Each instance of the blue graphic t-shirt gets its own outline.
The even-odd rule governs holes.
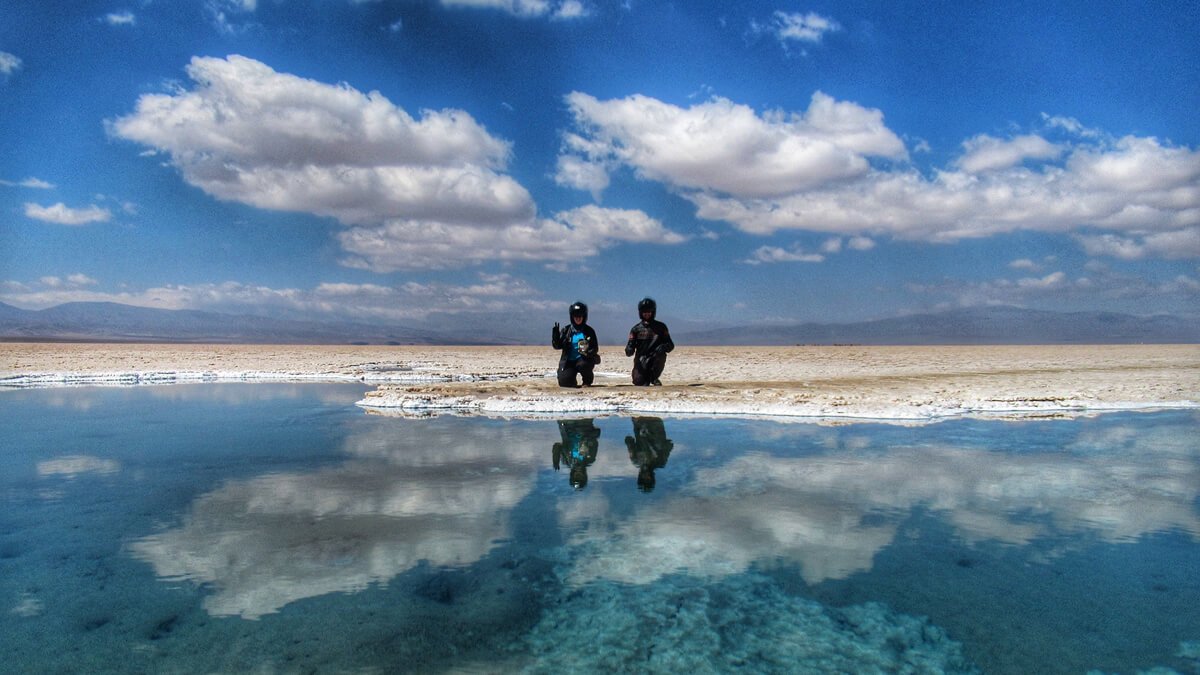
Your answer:
[[[571,360],[576,360],[582,357],[579,348],[579,343],[587,339],[587,337],[583,332],[573,331],[570,336],[570,344],[568,352],[568,358]]]

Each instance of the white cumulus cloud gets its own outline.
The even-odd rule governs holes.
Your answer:
[[[862,236],[854,236],[849,238],[848,245],[852,250],[863,251],[869,250],[874,248],[876,244],[875,241],[868,237]]]
[[[11,187],[21,187],[35,189],[51,189],[55,187],[53,184],[33,177],[29,177],[20,181],[9,181],[0,179],[0,186]]]
[[[240,23],[245,15],[255,12],[257,8],[257,0],[205,0],[203,7],[213,25],[220,33],[228,35],[235,35],[246,30],[251,25],[247,23]]]
[[[595,200],[600,201],[602,193],[611,184],[608,172],[602,164],[596,163],[576,155],[566,154],[559,156],[557,164],[557,171],[554,177],[558,185],[589,191]]]
[[[1088,138],[1101,138],[1105,135],[1099,130],[1086,127],[1078,120],[1072,117],[1062,116],[1052,116],[1042,112],[1042,118],[1047,128],[1060,130],[1073,135]]]
[[[673,236],[642,212],[591,209],[569,212],[553,219],[539,219],[529,191],[504,172],[511,156],[510,143],[493,136],[465,110],[425,110],[415,117],[377,92],[364,93],[345,84],[331,85],[279,72],[260,62],[236,55],[223,59],[194,57],[187,70],[195,85],[191,89],[141,96],[133,113],[108,122],[110,133],[166,153],[188,183],[217,198],[267,209],[309,213],[333,218],[350,228],[337,235],[347,254],[346,265],[380,271],[419,267],[445,268],[489,260],[537,260],[549,257],[592,255],[615,241],[674,243]]]
[[[79,288],[87,286],[95,285],[99,282],[81,273],[70,274],[66,279],[52,275],[44,276],[39,279],[39,283],[47,288],[54,289],[64,289]]]
[[[1141,237],[1124,237],[1112,234],[1092,235],[1078,235],[1077,239],[1089,255],[1120,258],[1130,260],[1151,257],[1172,259],[1189,258],[1200,258],[1200,226],[1177,231],[1157,233]]]
[[[797,230],[858,237],[947,242],[1017,231],[1074,232],[1091,229],[1114,233],[1109,238],[1079,238],[1096,255],[1195,257],[1194,230],[1200,226],[1200,151],[1147,137],[1112,138],[1086,129],[1072,118],[1046,117],[1046,126],[1073,132],[1070,142],[1053,143],[1033,133],[1003,139],[981,134],[963,143],[963,154],[946,168],[925,174],[907,163],[908,153],[900,137],[883,123],[883,112],[816,93],[804,114],[774,110],[762,113],[720,97],[686,109],[641,95],[605,101],[577,92],[566,97],[576,124],[564,137],[557,181],[597,194],[607,186],[611,171],[627,166],[639,179],[663,183],[694,203],[700,218],[728,222],[745,232],[760,234]],[[771,252],[769,246],[761,258],[797,252]]]
[[[811,43],[819,43],[826,33],[841,30],[840,25],[832,19],[810,12],[806,14],[776,11],[773,16],[771,27],[779,40],[784,41],[790,40]]]
[[[1057,271],[1039,278],[1030,277],[1021,279],[1016,282],[1018,287],[1026,289],[1033,289],[1042,290],[1062,288],[1067,282],[1067,278],[1064,272]]]
[[[113,214],[107,209],[94,205],[83,208],[71,208],[60,202],[49,206],[44,206],[34,203],[25,203],[24,212],[27,217],[40,221],[58,224],[76,226],[97,222],[108,222]]]
[[[590,16],[591,12],[588,6],[578,0],[564,0],[558,4],[551,17],[560,20],[569,20],[583,18]]]
[[[959,168],[970,174],[1008,168],[1018,165],[1027,159],[1045,160],[1055,158],[1061,154],[1063,149],[1036,135],[1025,135],[1006,140],[986,135],[981,135],[964,142],[965,153],[958,161]]]
[[[130,26],[136,24],[136,17],[132,12],[126,11],[106,14],[103,21],[112,26]]]
[[[828,238],[821,246],[821,252],[832,254],[840,252],[844,245],[844,241],[839,237]]]
[[[908,156],[902,141],[883,124],[882,113],[817,93],[803,115],[772,111],[760,115],[750,108],[720,97],[684,109],[640,94],[605,102],[578,91],[566,97],[580,132],[569,136],[557,179],[563,184],[594,190],[602,184],[594,170],[622,165],[632,166],[641,177],[681,187],[758,198],[778,197],[834,181],[863,176],[870,170],[869,156],[903,160]],[[585,161],[594,167],[592,173],[580,169]]]
[[[543,17],[562,20],[586,17],[590,14],[588,7],[578,0],[441,0],[442,6],[482,9],[490,9],[499,10],[515,16],[528,18]]]
[[[376,92],[365,94],[350,87],[330,85],[274,71],[269,66],[239,55],[226,59],[194,58],[187,70],[197,86],[191,91],[141,96],[134,113],[109,123],[113,134],[166,152],[188,182],[219,198],[265,208],[311,212],[354,224],[390,217],[438,217],[454,221],[510,221],[533,213],[529,194],[512,179],[497,172],[507,164],[509,144],[493,137],[467,113],[457,110],[425,111],[418,120]]]
[[[802,262],[808,262],[812,263],[823,262],[826,257],[822,254],[805,252],[797,246],[789,250],[780,247],[762,246],[755,250],[748,259],[743,260],[744,264],[757,265],[767,263]]]
[[[22,65],[22,59],[11,53],[0,51],[0,74],[10,75],[20,69]]]
[[[529,261],[594,256],[603,249],[620,242],[674,244],[683,242],[685,237],[666,228],[657,220],[640,211],[586,206],[557,214],[553,219],[537,219],[503,228],[481,229],[467,225],[396,219],[378,226],[356,227],[339,234],[343,249],[352,254],[342,262],[347,265],[383,273],[406,269],[454,267],[463,263],[491,260]]]
[[[974,175],[958,172],[940,172],[930,179],[915,171],[875,171],[855,181],[795,192],[775,199],[755,199],[752,195],[724,197],[704,192],[690,194],[701,217],[731,222],[749,232],[769,233],[783,228],[842,233],[888,234],[901,238],[940,241],[986,236],[1019,230],[1068,231],[1086,225],[1107,229],[1140,230],[1179,230],[1200,223],[1200,188],[1195,175],[1188,177],[1178,164],[1200,164],[1194,151],[1181,158],[1178,149],[1152,144],[1155,148],[1139,150],[1140,157],[1132,157],[1126,147],[1099,153],[1077,150],[1069,164],[1072,169],[1049,168],[1037,171],[1020,168]],[[1124,183],[1112,178],[1121,173],[1132,178]],[[1115,166],[1128,165],[1122,172]]]
[[[466,314],[493,316],[519,314],[543,310],[548,306],[561,307],[564,301],[547,299],[542,292],[523,279],[509,274],[478,274],[475,283],[407,282],[392,286],[334,281],[322,282],[311,288],[277,288],[234,281],[199,284],[167,284],[141,289],[124,288],[116,292],[100,289],[98,281],[80,273],[65,276],[46,276],[28,283],[12,280],[0,282],[0,301],[27,309],[41,309],[69,302],[112,302],[150,308],[175,310],[192,309],[232,313],[266,314],[310,319],[421,322],[437,317],[451,317]]]
[[[89,286],[98,284],[98,281],[82,273],[75,273],[77,274],[72,274],[67,277],[67,282],[72,285],[81,287],[82,286]]]
[[[1104,263],[1094,260],[1085,265],[1086,273],[1072,277],[1059,270],[1045,275],[973,281],[947,279],[935,284],[907,284],[906,289],[913,293],[944,298],[944,306],[976,306],[994,304],[1029,306],[1038,306],[1049,300],[1061,306],[1093,307],[1098,297],[1108,301],[1115,310],[1139,314],[1165,307],[1184,314],[1194,311],[1200,289],[1200,282],[1183,274],[1169,280],[1148,279],[1145,275],[1119,273],[1110,269]],[[1030,272],[1035,271],[1022,265],[1010,266],[1014,269]]]
[[[16,54],[11,54],[7,52],[0,52],[0,73],[11,74],[18,71],[22,62]]]

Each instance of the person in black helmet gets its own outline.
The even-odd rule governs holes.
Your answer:
[[[565,464],[568,468],[568,480],[571,486],[577,490],[581,490],[586,487],[588,479],[587,468],[596,461],[598,450],[598,441],[602,430],[594,426],[594,419],[580,419],[578,420],[557,420],[561,441],[552,444],[552,464],[555,471],[559,471],[561,465]]]
[[[562,351],[557,371],[557,377],[560,387],[578,387],[577,376],[581,378],[583,387],[590,387],[594,378],[593,367],[600,362],[597,337],[593,328],[587,324],[588,310],[587,305],[577,301],[569,309],[570,324],[564,331],[556,321],[552,330],[552,347]]]
[[[663,419],[655,417],[633,417],[633,435],[624,438],[631,462],[638,467],[637,486],[640,491],[649,492],[654,489],[656,481],[655,470],[665,467],[673,447],[673,441],[667,438]]]
[[[656,302],[647,296],[638,303],[638,311],[641,321],[632,327],[625,350],[626,356],[633,356],[632,383],[637,386],[661,386],[659,378],[665,366],[666,354],[672,351],[675,346],[670,336],[668,328],[664,323],[656,320]]]

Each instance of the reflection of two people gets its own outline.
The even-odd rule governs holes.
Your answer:
[[[646,492],[653,490],[655,483],[655,470],[665,466],[670,453],[673,448],[673,441],[667,438],[663,420],[656,417],[633,417],[633,435],[624,437],[631,462],[638,467],[637,485],[639,490]]]
[[[558,471],[563,464],[568,467],[570,484],[577,489],[583,489],[587,483],[587,469],[596,459],[601,430],[595,426],[593,419],[573,419],[557,421],[561,440],[553,444],[552,451],[553,468]],[[633,435],[624,437],[631,462],[638,467],[637,485],[640,490],[650,492],[655,486],[655,470],[665,466],[674,443],[666,437],[664,421],[656,417],[634,417],[633,422]]]
[[[553,444],[552,453],[553,466],[556,471],[560,470],[560,464],[567,465],[569,472],[569,482],[575,489],[583,489],[587,483],[587,468],[595,461],[598,450],[598,442],[601,432],[599,428],[595,427],[593,419],[570,419],[557,422],[562,441]]]

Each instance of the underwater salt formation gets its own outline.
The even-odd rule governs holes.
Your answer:
[[[670,575],[653,584],[633,586],[600,581],[562,594],[516,649],[530,649],[537,661],[526,670],[531,673],[691,672],[818,673],[840,672],[975,673],[979,671],[965,659],[961,645],[925,619],[898,614],[875,602],[838,610],[783,593],[771,580],[757,574],[729,576],[712,585],[683,577]]]

